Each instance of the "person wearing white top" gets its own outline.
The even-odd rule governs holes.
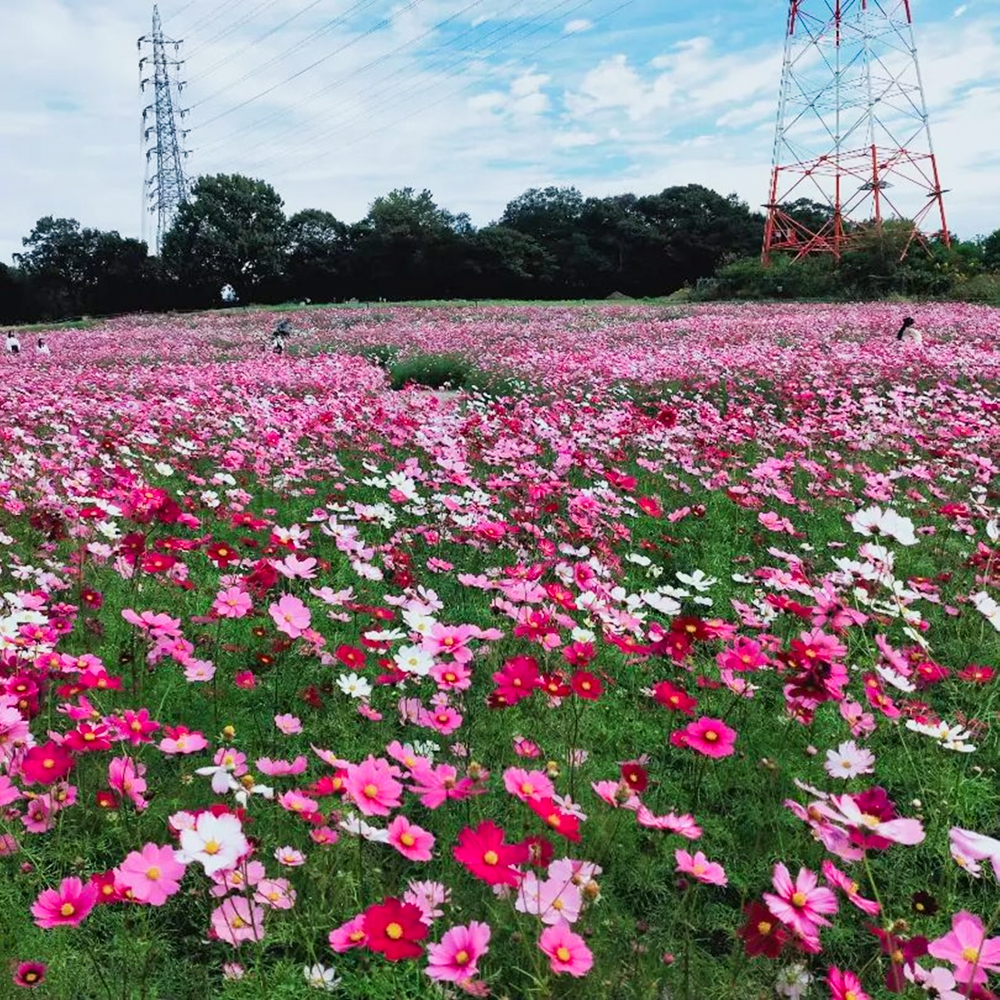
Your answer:
[[[36,349],[38,354],[45,355],[50,355],[51,353],[50,349],[43,339],[40,336],[37,340]]]
[[[923,333],[916,327],[914,318],[906,317],[899,331],[897,332],[896,339],[904,343],[919,346],[923,344]]]
[[[13,332],[8,332],[6,339],[6,348],[7,352],[13,355],[19,354],[20,350],[20,342]]]

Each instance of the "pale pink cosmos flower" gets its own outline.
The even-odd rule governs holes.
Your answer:
[[[691,875],[699,881],[708,884],[723,886],[728,885],[728,879],[722,865],[718,863],[709,861],[703,852],[699,851],[693,855],[682,849],[675,849],[675,859],[677,863],[676,871]]]
[[[303,756],[298,756],[293,761],[281,760],[274,760],[265,757],[257,759],[255,763],[256,769],[266,776],[291,776],[304,773],[308,766],[308,760]]]
[[[285,846],[274,850],[274,858],[281,864],[287,867],[298,867],[304,865],[306,860],[306,855],[290,846]]]
[[[175,737],[164,737],[158,745],[161,752],[167,755],[189,754],[201,751],[208,746],[208,742],[204,735],[198,732],[185,732],[176,732]]]
[[[963,986],[960,990],[954,975],[951,970],[941,966],[925,969],[918,962],[904,964],[903,971],[905,978],[933,996],[937,1000],[968,1000],[967,991]]]
[[[695,840],[701,838],[702,830],[697,824],[693,816],[685,814],[679,816],[672,812],[659,816],[655,814],[646,806],[641,803],[636,811],[636,818],[639,825],[647,828],[665,830],[679,835],[690,840]]]
[[[317,812],[319,808],[319,803],[296,790],[289,790],[279,795],[277,800],[281,807],[292,813],[308,815]]]
[[[299,598],[285,594],[278,601],[270,605],[269,612],[278,630],[293,639],[299,638],[311,623],[311,613]]]
[[[843,872],[838,869],[828,860],[823,860],[822,865],[822,873],[827,882],[844,892],[850,902],[867,915],[874,916],[880,912],[880,904],[876,901],[867,899],[861,896],[859,890],[859,885]]]
[[[432,856],[435,839],[431,833],[417,825],[412,823],[404,815],[397,815],[388,826],[387,831],[389,844],[410,861],[429,861]]]
[[[447,626],[436,622],[432,627],[429,635],[425,635],[422,639],[422,645],[425,650],[435,656],[449,653],[457,663],[466,663],[472,659],[472,651],[467,644],[475,635],[475,630],[469,625]]]
[[[144,764],[138,764],[128,757],[120,757],[109,760],[108,771],[108,779],[110,788],[122,799],[128,798],[139,812],[143,810],[149,805],[142,795],[148,789],[144,776],[146,769]]]
[[[296,893],[287,879],[279,878],[275,879],[269,878],[263,878],[256,884],[253,898],[255,902],[265,907],[284,910],[290,909],[295,905]]]
[[[234,891],[244,893],[248,887],[253,887],[266,877],[266,870],[264,865],[261,861],[251,860],[239,864],[236,868],[216,871],[210,876],[216,884],[209,890],[213,896],[222,897]]]
[[[274,717],[274,722],[277,729],[284,735],[295,735],[302,732],[302,725],[300,719],[287,713],[282,715],[278,715]]]
[[[815,810],[833,821],[900,844],[911,846],[921,843],[926,835],[919,820],[902,818],[883,822],[876,817],[863,813],[851,795],[832,795],[827,802],[815,804]]]
[[[379,815],[386,816],[401,804],[402,785],[394,778],[400,770],[384,760],[370,756],[359,764],[349,764],[346,770],[345,783],[346,794],[362,813],[367,816]]]
[[[514,908],[520,912],[539,917],[544,924],[551,925],[561,923],[572,924],[579,918],[583,904],[581,889],[572,877],[562,879],[551,877],[542,882],[533,872],[527,872],[518,887]]]
[[[459,983],[474,978],[478,972],[478,960],[488,952],[491,933],[490,925],[472,920],[467,926],[457,926],[450,929],[444,934],[439,943],[427,945],[428,965],[425,971],[432,980]]]
[[[776,894],[765,893],[763,897],[768,908],[775,917],[803,938],[814,939],[818,937],[819,927],[831,925],[824,915],[838,911],[837,898],[831,890],[819,887],[815,873],[802,867],[793,884],[787,866],[779,862],[774,869],[772,879]]]
[[[982,920],[976,915],[964,910],[952,916],[952,930],[947,934],[931,942],[927,950],[933,957],[952,964],[957,982],[964,984],[985,985],[989,973],[1000,972],[1000,937],[986,938]]]
[[[983,835],[970,830],[954,827],[949,832],[951,852],[956,859],[964,859],[966,864],[959,863],[966,867],[969,860],[973,861],[990,860],[996,878],[1000,881],[1000,840]]]
[[[98,886],[91,882],[83,883],[79,878],[71,877],[62,880],[58,888],[43,890],[30,908],[36,925],[42,929],[50,929],[62,926],[76,927],[83,921],[95,906],[98,896]]]
[[[265,910],[260,906],[252,903],[243,896],[230,896],[211,913],[211,929],[217,938],[235,947],[244,941],[260,941],[264,935],[264,926]]]
[[[871,751],[865,748],[859,748],[854,741],[847,741],[840,744],[836,750],[827,750],[826,755],[827,759],[823,766],[831,776],[844,779],[852,778],[862,774],[868,774],[874,771],[875,758]]]
[[[212,607],[213,612],[220,617],[234,619],[239,619],[244,617],[252,610],[253,604],[251,597],[240,586],[233,586],[218,593]]]
[[[451,895],[451,890],[441,883],[434,881],[418,881],[410,880],[402,900],[417,907],[421,912],[421,919],[425,924],[430,925],[443,915],[442,907],[449,902]]]
[[[158,907],[164,905],[169,897],[177,893],[186,867],[176,859],[174,850],[168,846],[159,846],[154,843],[147,843],[141,851],[130,852],[115,872],[115,884],[130,890],[133,898],[139,902]]]
[[[546,928],[541,934],[538,944],[541,951],[549,958],[551,970],[557,974],[565,973],[578,978],[586,975],[593,966],[593,956],[583,938],[571,931],[567,924],[560,923]]]

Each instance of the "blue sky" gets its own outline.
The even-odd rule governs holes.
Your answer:
[[[272,181],[291,210],[321,206],[348,222],[363,217],[372,198],[397,186],[430,187],[439,203],[482,224],[498,217],[507,201],[533,185],[576,184],[585,194],[644,193],[696,181],[759,205],[767,191],[787,0],[720,0],[704,5],[656,0],[270,0],[164,0],[160,8],[167,34],[184,38],[189,166],[191,173],[244,172]],[[149,237],[152,231],[142,212],[141,108],[152,99],[139,93],[136,38],[150,29],[152,5],[144,0],[33,0],[0,6],[0,259],[8,261],[39,216],[72,215],[86,225]],[[1000,10],[995,2],[915,0],[917,40],[952,229],[967,237],[1000,227],[998,130],[983,124],[1000,120]]]

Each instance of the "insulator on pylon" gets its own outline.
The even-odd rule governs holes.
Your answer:
[[[868,228],[892,219],[904,220],[913,227],[903,251],[904,258],[915,241],[926,245],[924,222],[939,222],[943,241],[949,243],[944,203],[914,37],[910,0],[789,0],[784,59],[763,252],[765,264],[776,252],[791,252],[797,258],[824,252],[839,258]],[[809,201],[809,222],[795,218],[796,202]]]

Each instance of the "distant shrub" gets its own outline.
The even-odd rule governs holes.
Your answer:
[[[459,355],[415,355],[390,364],[388,368],[391,387],[398,390],[408,385],[418,385],[435,389],[445,388],[460,389],[466,386],[470,373],[470,364]]]
[[[1000,304],[1000,271],[975,275],[956,285],[953,296],[963,301],[996,304]]]

